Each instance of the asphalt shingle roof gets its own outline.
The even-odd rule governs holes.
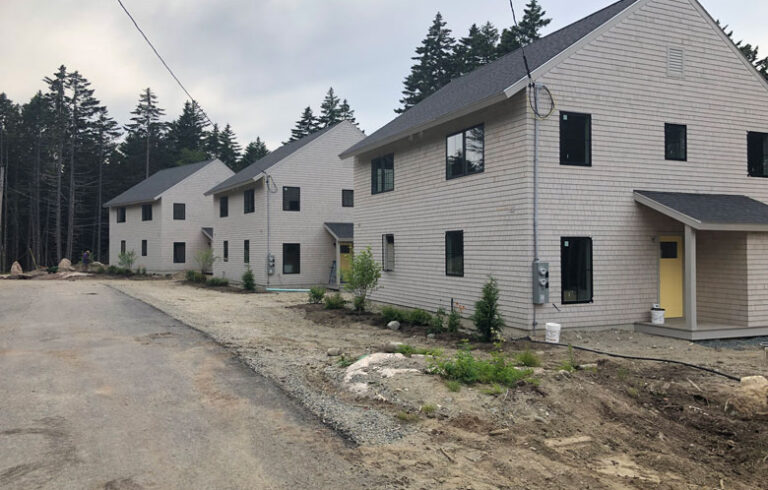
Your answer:
[[[328,222],[324,225],[340,240],[352,240],[354,237],[354,227],[353,223],[328,223]]]
[[[154,201],[159,196],[164,192],[193,174],[207,165],[215,161],[217,159],[212,159],[196,163],[160,170],[146,179],[125,191],[103,205],[107,207],[123,206]]]
[[[205,193],[206,195],[215,194],[219,192],[231,189],[251,181],[260,174],[318,138],[338,125],[333,125],[298,140],[287,143],[260,159],[211,189]]]
[[[704,224],[768,225],[768,205],[743,195],[703,194],[648,191],[638,190],[633,192]]]
[[[378,130],[342,153],[344,157],[372,150],[380,146],[409,135],[412,130],[441,118],[474,106],[488,100],[502,97],[506,89],[527,76],[522,54],[522,50],[518,49],[451,82]],[[620,13],[640,0],[621,0],[587,17],[531,43],[524,48],[532,72],[540,67],[572,45],[597,29]]]

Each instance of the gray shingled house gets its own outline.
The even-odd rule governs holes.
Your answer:
[[[372,248],[383,264],[383,275],[374,300],[433,310],[459,303],[469,315],[489,274],[497,277],[501,292],[500,308],[508,326],[527,331],[553,321],[567,328],[633,326],[644,331],[690,339],[768,335],[768,205],[768,84],[696,0],[622,0],[525,47],[531,79],[519,49],[450,83],[341,154],[355,159],[355,246]],[[666,325],[650,325],[650,308],[657,303],[666,309]]]

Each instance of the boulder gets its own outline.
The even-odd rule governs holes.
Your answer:
[[[329,348],[327,351],[327,355],[331,357],[333,357],[340,356],[342,353],[341,349],[337,347],[335,348]]]
[[[14,261],[11,267],[10,275],[13,277],[17,277],[23,274],[23,270],[19,262],[15,261]]]
[[[382,345],[379,349],[380,352],[387,353],[395,353],[399,347],[403,345],[403,343],[401,342],[389,342],[389,343]]]
[[[387,324],[387,328],[396,331],[400,329],[400,322],[396,321],[391,321]]]
[[[70,272],[75,270],[73,266],[72,265],[70,260],[66,258],[63,258],[58,265],[58,272]]]

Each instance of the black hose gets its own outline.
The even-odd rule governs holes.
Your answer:
[[[741,378],[709,368],[682,361],[628,355],[612,353],[574,345],[558,343],[551,343],[543,341],[534,340],[529,337],[518,338],[512,341],[527,341],[536,344],[541,344],[553,346],[566,347],[616,358],[645,361],[660,362],[684,366],[724,377],[730,380],[737,381],[741,381]]]

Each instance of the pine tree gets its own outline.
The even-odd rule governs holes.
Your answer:
[[[236,166],[242,150],[230,125],[231,124],[227,124],[219,136],[219,159],[232,169]]]
[[[289,141],[295,141],[315,132],[320,129],[318,121],[314,115],[312,109],[308,105],[304,110],[299,121],[297,121],[295,126],[291,133],[291,137]]]
[[[168,137],[176,152],[181,152],[182,149],[195,150],[202,150],[205,135],[205,131],[208,124],[200,108],[194,103],[186,101],[183,107],[182,112],[177,119],[170,124]]]
[[[62,236],[62,203],[63,199],[62,182],[64,151],[68,118],[67,113],[67,99],[65,93],[65,86],[67,74],[65,65],[61,65],[53,77],[47,77],[43,80],[48,84],[49,92],[47,97],[51,106],[53,114],[52,121],[52,137],[54,142],[52,150],[55,162],[54,174],[56,182],[55,195],[56,204],[55,209],[55,227],[54,231],[55,251],[55,256],[54,260],[58,262],[63,257]]]
[[[404,80],[403,98],[399,101],[403,107],[395,109],[395,113],[402,113],[411,107],[449,83],[457,73],[457,68],[454,57],[455,41],[451,36],[451,30],[446,27],[446,23],[443,19],[442,15],[438,12],[428,32],[427,36],[416,50],[416,55],[412,59],[417,62],[411,67],[411,72]]]
[[[241,157],[237,163],[236,167],[232,170],[238,171],[243,169],[260,159],[264,157],[270,153],[265,143],[258,137],[257,137],[256,141],[249,143],[243,152]]]
[[[96,260],[101,261],[103,230],[104,226],[103,213],[104,168],[107,162],[108,158],[114,151],[116,147],[115,140],[120,135],[119,124],[109,116],[106,108],[100,108],[97,118],[94,124],[94,130],[97,138],[98,156],[98,170],[97,187],[96,208],[94,220],[96,224],[95,229],[95,238],[91,247],[95,252]]]
[[[132,123],[125,127],[126,130],[145,140],[146,157],[145,160],[145,178],[148,178],[150,174],[150,167],[151,149],[154,142],[162,137],[166,126],[160,122],[160,117],[164,115],[165,111],[157,106],[157,97],[148,86],[140,95],[139,102],[136,108],[130,113],[134,115],[131,119]]]
[[[321,128],[327,127],[337,123],[342,120],[341,115],[340,99],[336,96],[332,87],[328,91],[321,105],[321,112],[318,118],[318,123]]]
[[[497,56],[497,44],[499,40],[499,34],[497,29],[489,22],[479,28],[476,24],[471,25],[468,35],[460,40],[456,48],[456,63],[461,74],[464,74],[472,71],[478,67],[493,61]]]
[[[221,143],[220,132],[218,128],[218,124],[214,123],[212,130],[208,133],[205,139],[204,146],[204,150],[213,158],[217,158],[220,156],[221,148]]]
[[[498,48],[498,57],[518,49],[523,45],[526,45],[541,38],[541,29],[545,27],[551,22],[551,18],[545,18],[546,13],[537,0],[530,0],[526,6],[523,17],[519,24],[503,30]]]
[[[354,115],[354,110],[351,109],[347,99],[343,99],[339,107],[339,111],[340,115],[339,116],[340,120],[353,122],[353,124],[357,124],[356,119]]]
[[[742,53],[745,57],[766,80],[768,80],[768,57],[762,58],[759,57],[759,46],[753,46],[748,43],[745,44],[741,39],[738,42],[734,41],[735,45]],[[733,31],[728,29],[728,25],[721,27],[727,36],[733,41]],[[716,24],[720,25],[720,21],[718,19]]]

